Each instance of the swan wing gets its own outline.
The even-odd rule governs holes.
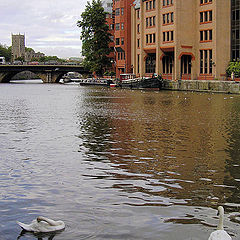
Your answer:
[[[228,233],[226,231],[222,230],[217,230],[213,232],[212,232],[209,238],[207,239],[210,240],[232,240],[232,239]]]
[[[34,220],[31,224],[27,224],[17,221],[17,223],[23,230],[33,232],[34,230],[34,222],[35,224]]]

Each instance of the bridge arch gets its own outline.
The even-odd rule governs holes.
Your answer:
[[[28,71],[32,72],[36,74],[41,78],[44,83],[58,83],[60,79],[61,79],[63,75],[69,72],[77,72],[81,74],[88,73],[90,73],[82,67],[78,65],[74,66],[62,65],[0,65],[0,82],[9,82],[15,74],[25,71]]]

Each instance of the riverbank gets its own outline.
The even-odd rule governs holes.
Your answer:
[[[212,92],[221,93],[236,94],[240,94],[240,84],[239,82],[231,81],[219,81],[199,80],[177,80],[179,81],[165,80],[164,78],[162,88],[164,90],[172,90],[185,91]]]

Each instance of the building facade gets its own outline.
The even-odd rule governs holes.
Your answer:
[[[232,27],[231,42],[231,59],[234,61],[240,61],[240,0],[231,0],[231,23]]]
[[[17,34],[19,35],[13,35],[12,33],[12,61],[13,61],[18,58],[23,58],[24,60],[25,56],[25,35]]]
[[[225,71],[231,57],[231,0],[136,0],[132,6],[131,23],[132,34],[131,39],[131,62],[133,66],[133,72],[138,76],[149,76],[155,73],[162,75],[165,78],[173,80],[182,79],[224,79],[225,75]],[[232,41],[232,47],[236,43]]]
[[[35,60],[35,61],[45,56],[45,54],[40,52],[36,52],[32,49],[28,49],[26,50],[25,48],[25,61],[27,62]]]
[[[102,3],[104,9],[107,14],[106,17],[106,22],[109,27],[109,30],[111,35],[111,39],[112,41],[109,46],[112,50],[108,57],[111,59],[112,65],[112,69],[109,70],[111,71],[115,71],[115,54],[114,49],[115,45],[114,38],[114,28],[115,18],[115,14],[113,10],[113,1],[111,0],[103,0]]]
[[[115,15],[114,37],[115,45],[115,53],[116,71],[116,75],[118,78],[121,73],[128,73],[132,72],[131,55],[131,6],[133,2],[133,0],[117,0],[113,1],[113,11]]]
[[[25,47],[25,35],[17,34],[19,35],[13,35],[12,33],[12,61],[14,61],[19,58],[22,58],[22,60],[27,62],[38,59],[45,56],[45,54],[40,52],[35,52],[33,49]]]
[[[109,46],[113,47],[113,54],[109,57],[113,58],[113,67],[116,72],[116,77],[120,78],[119,77],[121,73],[128,73],[132,72],[131,55],[131,7],[133,0],[106,0],[102,1],[105,11],[108,12],[106,19],[108,25],[109,25],[110,32],[112,36],[113,43]],[[110,10],[110,3],[112,7]]]

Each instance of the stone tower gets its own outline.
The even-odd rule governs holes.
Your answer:
[[[19,35],[13,35],[12,33],[12,61],[13,61],[18,58],[21,57],[24,59],[25,57],[25,35],[17,34]]]

